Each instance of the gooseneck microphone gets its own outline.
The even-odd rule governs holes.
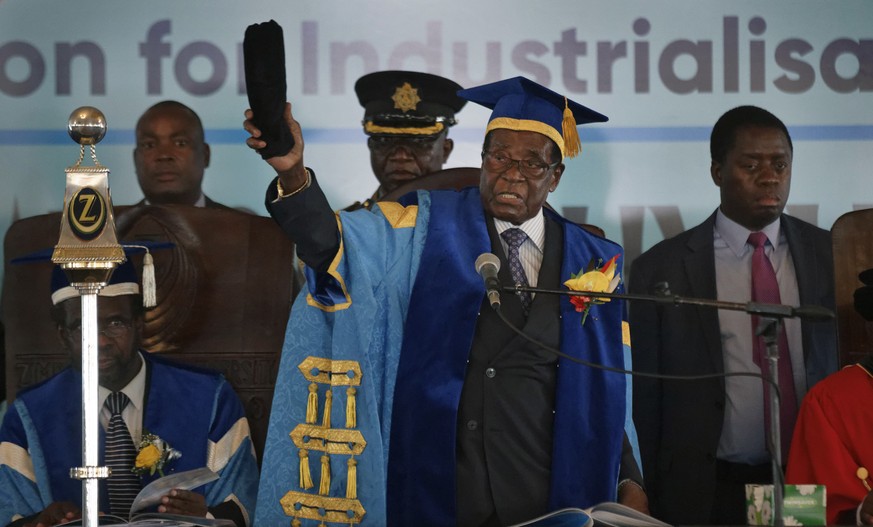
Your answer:
[[[498,257],[492,253],[483,253],[475,260],[475,271],[483,278],[489,302],[493,309],[499,310],[501,305],[500,296],[500,290],[501,286],[498,279],[498,272],[500,268],[500,261]]]

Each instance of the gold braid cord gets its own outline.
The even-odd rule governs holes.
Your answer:
[[[303,382],[307,383],[305,422],[299,424],[288,434],[296,449],[299,460],[299,490],[290,490],[281,498],[280,503],[286,515],[293,518],[292,526],[302,526],[301,519],[318,520],[320,525],[333,524],[353,525],[362,522],[365,511],[357,497],[357,460],[353,457],[361,454],[366,446],[366,441],[357,427],[356,397],[362,374],[358,361],[334,360],[309,356],[298,365]],[[336,393],[345,395],[345,428],[333,428],[331,417],[334,398],[333,387],[346,387]],[[311,476],[310,458],[320,460],[320,477],[317,489]],[[340,481],[336,492],[345,491],[345,497],[330,496],[333,479]],[[321,425],[317,424],[318,405],[323,401]],[[345,463],[331,460],[331,456],[348,456]],[[343,467],[346,471],[345,485],[341,484]],[[319,391],[325,387],[322,401]],[[333,469],[340,472],[332,474]]]
[[[353,524],[360,524],[366,512],[358,500],[321,496],[300,492],[290,491],[279,501],[287,516],[298,518],[324,521],[346,525]]]

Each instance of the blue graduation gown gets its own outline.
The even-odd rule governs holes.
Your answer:
[[[318,520],[354,516],[369,525],[449,525],[455,522],[455,427],[466,362],[485,290],[472,265],[478,255],[491,250],[478,188],[459,192],[418,192],[416,204],[379,203],[373,210],[338,214],[341,247],[326,273],[307,272],[308,289],[296,301],[288,326],[265,451],[256,524],[271,525],[287,522],[289,516]],[[553,507],[584,507],[615,498],[625,412],[625,378],[562,361],[559,368],[553,448],[551,503]],[[622,368],[627,332],[620,301],[594,306],[585,327],[569,301],[562,299],[561,350],[596,363]],[[562,276],[583,270],[592,258],[607,261],[622,248],[554,215],[564,230]],[[330,489],[319,489],[324,467],[319,462],[327,447],[342,440],[351,429],[360,435],[356,454],[329,453]],[[342,419],[349,406],[348,382],[353,382],[356,422],[352,428]],[[326,392],[330,390],[331,428],[321,427]],[[355,493],[348,493],[348,459],[355,459]],[[312,362],[320,360],[320,368],[337,370],[317,380]],[[302,488],[302,470],[306,465],[314,487]],[[354,382],[341,372],[354,364],[360,377]],[[318,419],[306,412],[314,390]]]
[[[230,386],[219,374],[173,363],[149,353],[142,353],[147,369],[147,383],[142,430],[158,435],[183,455],[172,461],[164,472],[178,472],[204,467],[217,471],[220,478],[198,490],[205,495],[208,506],[215,506],[229,499],[235,500],[246,517],[251,514],[257,491],[258,469],[242,405]],[[21,392],[10,407],[0,430],[0,524],[37,513],[54,501],[69,501],[81,505],[82,483],[69,477],[69,468],[81,465],[81,373],[68,367],[45,381]],[[106,486],[100,485],[100,503],[107,507],[109,502]],[[143,477],[144,485],[160,476],[156,475]],[[101,427],[101,463],[104,431]]]

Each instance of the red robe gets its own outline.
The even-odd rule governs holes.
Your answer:
[[[855,524],[855,510],[869,492],[857,475],[858,467],[865,467],[870,474],[866,483],[873,487],[873,401],[873,375],[857,363],[831,375],[814,386],[803,400],[794,434],[787,466],[786,480],[787,484],[826,484],[827,502],[827,524]]]

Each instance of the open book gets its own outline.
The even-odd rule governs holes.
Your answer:
[[[616,527],[671,527],[670,525],[629,507],[615,502],[603,502],[587,510],[593,519],[595,526]]]
[[[513,526],[514,527],[652,527],[670,527],[669,525],[641,512],[621,504],[613,502],[605,502],[585,510],[574,508],[561,509]]]
[[[207,468],[202,468],[171,474],[155,480],[143,488],[136,497],[131,507],[130,518],[126,519],[111,515],[101,515],[99,519],[99,525],[127,525],[139,527],[235,527],[234,521],[224,519],[212,519],[164,513],[150,512],[137,514],[137,512],[159,504],[162,498],[173,489],[191,490],[218,479],[219,475]],[[72,526],[81,524],[81,520],[64,524],[64,526]]]
[[[576,508],[566,508],[551,512],[536,518],[511,526],[512,527],[589,527],[593,525],[593,520],[584,510]]]
[[[135,498],[130,510],[132,514],[151,506],[158,505],[162,497],[167,494],[173,489],[191,490],[218,479],[218,474],[205,467],[172,474],[156,479],[141,490]]]
[[[235,523],[231,520],[225,519],[214,519],[164,513],[142,513],[144,514],[134,515],[130,522],[121,521],[121,523],[109,523],[105,525],[113,525],[117,527],[129,526],[134,527],[236,527]],[[99,525],[104,525],[102,517]]]
[[[163,513],[145,513],[136,515],[129,521],[119,517],[110,515],[101,515],[98,520],[98,525],[103,526],[109,526],[122,527],[126,526],[139,527],[237,527],[233,521],[225,519],[213,519]],[[63,524],[63,527],[78,526],[83,525],[83,520],[79,519]],[[60,523],[54,527],[61,527]]]

